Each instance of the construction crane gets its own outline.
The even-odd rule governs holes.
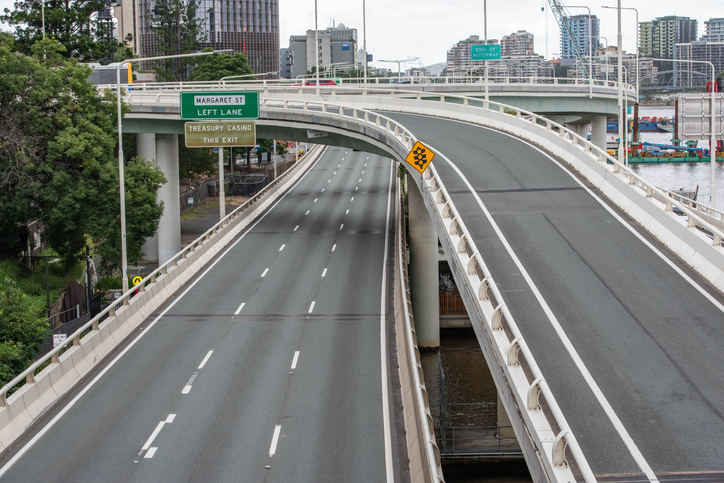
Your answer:
[[[562,32],[566,32],[576,58],[579,61],[585,72],[585,77],[589,77],[591,75],[588,71],[588,67],[577,45],[570,29],[570,24],[566,21],[570,16],[569,12],[560,0],[547,0]]]

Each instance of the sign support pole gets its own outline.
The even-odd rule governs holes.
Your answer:
[[[223,147],[219,147],[218,150],[219,157],[218,159],[219,181],[219,206],[220,220],[223,220],[225,217],[225,201],[224,178],[223,151]]]

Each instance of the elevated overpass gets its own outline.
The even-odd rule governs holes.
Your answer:
[[[341,97],[321,93],[267,93],[258,135],[305,141],[308,129],[327,131],[329,136],[315,141],[355,147],[401,159],[417,137],[433,146],[439,157],[425,176],[408,175],[420,189],[422,200],[446,253],[502,399],[536,481],[568,481],[575,476],[587,480],[688,481],[694,477],[716,479],[724,470],[718,440],[722,424],[720,358],[717,348],[724,337],[718,323],[723,319],[721,213],[701,206],[695,211],[650,185],[565,128],[522,110],[460,97],[456,103],[422,99],[417,93],[401,99],[399,93]],[[134,109],[127,128],[141,131],[149,118],[160,129],[175,132],[173,96],[161,93],[130,98]],[[679,218],[670,210],[675,206],[689,213]],[[373,111],[389,111],[385,117]]]

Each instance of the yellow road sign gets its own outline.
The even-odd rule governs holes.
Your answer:
[[[225,121],[223,122],[212,121],[208,122],[185,122],[185,139],[186,147],[190,148],[207,147],[231,147],[254,146],[256,143],[256,125],[254,121]]]
[[[142,278],[141,276],[137,276],[133,278],[132,282],[134,286],[139,284],[142,280]]]
[[[417,141],[410,152],[404,160],[421,173],[425,173],[424,172],[431,162],[435,155],[432,150],[421,143],[422,142]]]

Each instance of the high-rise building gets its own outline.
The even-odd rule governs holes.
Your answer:
[[[479,35],[472,35],[467,39],[457,42],[447,53],[447,71],[449,75],[466,75],[471,71],[483,68],[485,61],[481,60],[472,60],[471,55],[471,45],[486,45],[485,41],[480,39]],[[488,39],[487,44],[493,45],[498,43],[497,39]]]
[[[706,33],[701,40],[709,42],[724,42],[724,18],[712,18],[705,22],[705,29]]]
[[[501,56],[520,55],[534,55],[534,35],[524,30],[520,30],[516,32],[502,37],[500,44],[501,44]]]
[[[572,65],[577,56],[576,49],[581,57],[589,57],[594,55],[600,44],[599,37],[600,33],[600,20],[594,15],[578,15],[564,18],[565,23],[561,28],[561,61],[563,65]]]
[[[687,43],[697,40],[697,20],[688,17],[666,16],[657,18],[651,21],[639,22],[639,52],[640,56],[664,59],[674,59],[674,46],[679,43]],[[655,61],[655,64],[661,72],[671,69],[673,65],[669,62]]]
[[[318,40],[318,46],[316,50],[320,71],[324,70],[332,72],[347,71],[358,68],[359,62],[358,52],[357,29],[345,27],[341,22],[338,26],[318,31],[316,36]],[[288,52],[288,69],[284,66],[283,71],[288,71],[289,78],[296,78],[305,75],[316,67],[315,52],[315,30],[308,30],[304,36],[296,35],[290,36]]]
[[[208,47],[218,50],[229,49],[246,55],[249,61],[249,65],[254,73],[278,72],[280,66],[279,55],[279,21],[278,0],[195,0],[196,8],[196,18],[201,27],[200,38],[202,49]],[[156,3],[164,0],[137,0],[137,11],[136,20],[138,51],[141,57],[147,57],[158,54],[159,50],[152,28],[155,19],[154,8]]]

